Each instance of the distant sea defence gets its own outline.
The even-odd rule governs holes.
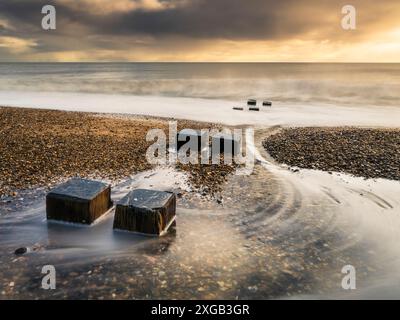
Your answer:
[[[400,106],[400,64],[321,64],[299,63],[67,63],[0,63],[0,91],[78,92],[180,97],[207,98],[238,100],[250,98],[266,99],[282,103],[317,103],[346,105]]]

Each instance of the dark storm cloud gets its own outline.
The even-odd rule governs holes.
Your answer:
[[[11,20],[16,27],[29,26],[32,30],[39,29],[42,15],[41,14],[41,7],[47,3],[45,1],[23,0],[17,0],[13,1],[7,0],[2,0],[0,3],[0,17],[4,17]]]
[[[265,40],[294,37],[311,32],[322,33],[333,38],[344,35],[340,27],[341,9],[349,1],[333,0],[213,0],[190,0],[184,5],[158,11],[150,11],[138,10],[104,17],[103,22],[87,16],[90,25],[96,25],[103,33],[134,34],[138,33],[155,36],[161,36],[176,35],[193,38],[221,38],[235,40],[254,40],[261,39]],[[377,20],[385,21],[388,10],[397,9],[397,18],[400,13],[400,0],[388,0],[377,2],[373,0],[352,0],[351,3],[356,6],[361,29],[364,25],[366,31],[369,24]]]
[[[132,32],[137,33],[148,34],[156,36],[173,35],[177,35],[190,37],[213,38],[228,38],[232,39],[245,38],[250,39],[264,37],[276,36],[283,28],[277,27],[280,17],[284,17],[284,12],[278,13],[284,6],[282,2],[276,1],[255,0],[251,1],[233,0],[194,0],[190,4],[175,8],[152,12],[147,11],[136,11],[123,14],[107,19],[106,27],[102,26],[102,31],[112,30],[115,32],[127,34]],[[300,32],[301,26],[297,26],[289,21],[281,21],[286,33]],[[290,0],[285,3],[293,2]]]
[[[133,35],[138,34],[154,36],[179,36],[195,38],[257,39],[271,39],[298,35],[318,27],[322,27],[327,16],[337,15],[341,7],[340,1],[317,0],[277,0],[212,0],[162,1],[162,3],[177,3],[176,7],[168,7],[158,10],[151,10],[139,9],[123,12],[111,12],[107,14],[99,15],[87,5],[83,7],[79,7],[79,0],[75,0],[78,5],[71,6],[62,1],[10,0],[0,0],[0,11],[2,15],[11,19],[21,26],[24,32],[35,32],[40,31],[41,7],[46,4],[52,4],[56,6],[60,29],[62,33],[68,32],[68,23],[75,22],[88,27],[96,33],[111,35]],[[94,0],[93,6],[98,5]]]
[[[282,1],[268,0],[191,0],[175,7],[158,10],[134,10],[129,12],[115,13],[103,16],[93,15],[88,12],[81,14],[82,23],[95,28],[101,33],[125,35],[138,34],[154,36],[180,36],[194,38],[252,39],[286,37],[302,33],[323,21],[323,17],[316,15],[310,17],[309,13],[314,13],[313,5],[317,4],[320,12],[333,1],[304,1],[286,0]],[[332,13],[338,12],[340,7],[334,5]],[[308,9],[306,2],[311,3]],[[294,10],[297,6],[299,11]]]
[[[118,51],[128,50],[134,43],[136,48],[153,47],[161,53],[166,48],[170,49],[174,47],[185,50],[183,42],[187,44],[188,51],[195,50],[197,44],[222,40],[229,40],[241,45],[243,40],[256,41],[269,41],[274,42],[295,40],[339,42],[352,43],[370,38],[371,34],[399,27],[400,0],[351,0],[172,0],[0,0],[0,56],[4,59],[8,46],[14,44],[11,38],[33,41],[29,46],[30,53],[51,53],[71,50],[78,51],[98,50]],[[349,2],[357,8],[357,32],[344,32],[340,26],[341,8]],[[57,13],[57,30],[48,32],[41,29],[42,7],[48,4],[56,5]],[[16,44],[23,49],[24,42]],[[143,44],[138,43],[144,38]],[[10,37],[2,40],[1,37]]]
[[[25,33],[28,25],[33,33],[40,30],[41,7],[46,4],[56,5],[61,32],[68,32],[68,23],[75,22],[88,27],[95,32],[110,35],[130,35],[140,34],[154,36],[169,36],[167,35],[201,38],[256,39],[266,39],[295,36],[319,28],[325,28],[324,23],[332,17],[337,17],[344,2],[328,0],[238,0],[214,0],[158,1],[162,3],[178,4],[174,7],[167,6],[163,9],[155,10],[136,9],[123,12],[111,12],[101,15],[95,14],[95,6],[99,6],[98,1],[94,1],[91,9],[89,0],[84,0],[86,5],[80,6],[80,0],[76,0],[76,5],[72,6],[61,0],[46,1],[36,0],[1,0],[0,5],[1,14],[15,21],[23,27]],[[376,1],[366,0],[353,0],[353,4],[358,5],[360,10],[375,12],[379,10]],[[398,3],[398,0],[380,1],[378,5]]]

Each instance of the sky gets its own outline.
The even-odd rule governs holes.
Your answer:
[[[400,0],[246,0],[35,0],[0,0],[0,61],[80,62],[91,61],[129,61],[262,62],[400,62]],[[41,12],[43,6],[49,4],[55,6],[57,21],[56,30],[43,30],[41,22],[44,16]],[[343,16],[342,7],[346,5],[353,5],[356,10],[356,30],[344,30],[341,23]]]

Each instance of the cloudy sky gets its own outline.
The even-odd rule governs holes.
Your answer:
[[[400,0],[247,0],[39,0],[0,0],[0,61],[297,61],[334,62],[338,61],[357,62],[400,62]],[[54,5],[57,11],[57,30],[46,31],[41,28],[42,7],[47,4]],[[357,9],[357,30],[346,30],[341,27],[342,6],[352,4]]]

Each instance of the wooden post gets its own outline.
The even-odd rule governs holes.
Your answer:
[[[205,133],[202,134],[201,130],[196,130],[184,129],[177,133],[177,151],[179,151],[182,146],[189,142],[190,138],[194,138],[193,137],[197,140],[198,152],[201,152],[202,148],[202,137],[205,136]],[[180,136],[183,141],[179,141]]]
[[[169,227],[174,223],[176,215],[176,197],[174,193],[141,189],[132,191],[117,203],[114,220],[114,229],[124,230],[151,236],[161,236],[166,233]]]
[[[51,190],[46,197],[46,207],[47,219],[74,223],[91,224],[105,213],[112,207],[111,194],[111,186],[107,184],[97,181],[74,178],[59,186]]]
[[[272,102],[268,101],[263,101],[263,106],[267,106],[271,107],[272,106]]]
[[[217,134],[216,134],[211,137],[212,145],[212,151],[216,153],[219,149],[220,154],[220,155],[224,154],[232,156],[238,155],[240,152],[241,143],[240,139],[238,139],[232,134],[227,134],[225,133],[221,132]],[[218,147],[219,144],[219,148]]]

